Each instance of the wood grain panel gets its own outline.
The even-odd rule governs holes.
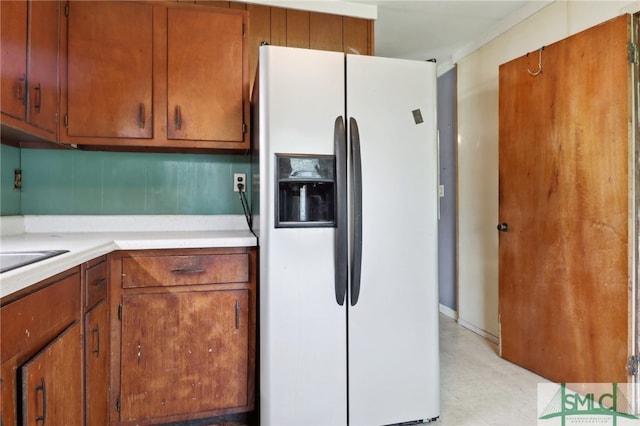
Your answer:
[[[527,73],[538,69],[538,50],[500,66],[499,90],[499,221],[508,223],[509,230],[499,236],[499,283],[500,339],[502,356],[556,382],[626,382],[626,359],[628,355],[628,292],[629,274],[628,253],[629,187],[628,164],[629,78],[626,51],[630,19],[623,16],[544,48],[542,55],[542,72],[535,77]]]
[[[250,28],[249,37],[249,54],[250,90],[252,91],[255,80],[258,62],[259,52],[259,47],[262,42],[271,43],[271,8],[267,6],[255,5],[250,4],[246,6],[249,13],[249,24]]]
[[[218,291],[128,295],[123,296],[122,339],[122,400],[121,419],[125,421],[144,418],[151,413],[157,418],[167,417],[187,413],[197,413],[247,405],[249,401],[248,381],[249,325],[249,290],[233,290],[229,291]]]
[[[68,81],[70,82],[68,96],[68,136],[152,138],[152,106],[152,5],[123,2],[112,3],[104,2],[71,2],[68,20]]]
[[[248,84],[248,77],[238,70],[244,71],[243,58],[244,41],[243,28],[245,17],[238,12],[232,13],[224,11],[205,13],[206,7],[198,10],[170,8],[168,12],[168,38],[167,117],[171,117],[167,127],[167,137],[171,139],[192,140],[210,140],[242,142],[244,137],[244,112],[243,95],[245,78]],[[216,28],[216,36],[212,38],[210,28]]]
[[[109,341],[108,305],[105,299],[85,315],[85,355],[86,409],[85,416],[87,425],[107,425],[109,416],[109,399],[108,395],[109,375],[109,356],[110,352]]]
[[[33,354],[33,350],[38,350],[62,331],[75,320],[79,318],[81,306],[80,301],[80,274],[67,272],[45,281],[51,284],[29,295],[3,306],[0,310],[0,323],[2,327],[0,331],[1,341],[12,343],[1,345],[0,350],[2,363],[20,354]],[[51,305],[55,301],[55,308]]]
[[[290,47],[309,48],[309,18],[310,12],[287,9],[286,12],[286,46]]]
[[[17,424],[18,415],[16,402],[19,397],[16,393],[19,388],[17,380],[18,376],[17,371],[21,365],[50,342],[76,320],[80,318],[81,309],[80,292],[81,294],[79,268],[74,268],[35,285],[34,287],[17,292],[2,299],[2,306],[0,310],[0,360],[2,364],[0,368],[2,421],[5,425]]]
[[[27,35],[27,1],[0,1],[0,76],[1,80],[0,89],[0,110],[5,113],[21,120],[25,120],[26,103],[22,101],[26,95],[26,69]]]
[[[373,34],[371,21],[359,18],[345,17],[343,19],[343,46],[344,52],[350,54],[373,55]]]
[[[108,273],[108,265],[105,257],[103,257],[101,262],[92,265],[85,270],[85,302],[84,306],[87,310],[93,307],[101,300],[106,299],[107,295]]]
[[[249,259],[248,254],[221,254],[219,255],[198,255],[143,257],[128,257],[122,259],[122,288],[148,287],[180,285],[227,283],[236,283],[247,282],[249,278]]]
[[[29,104],[27,121],[32,124],[50,132],[55,135],[57,123],[58,105],[58,51],[59,29],[58,24],[59,6],[56,2],[48,1],[30,1],[30,18],[29,57],[27,74],[29,82]]]
[[[287,10],[282,8],[271,7],[271,38],[270,42],[272,45],[283,46],[287,46]]]
[[[313,49],[343,52],[343,20],[342,16],[313,12],[309,14],[309,47]]]
[[[41,424],[77,426],[83,425],[83,411],[84,393],[82,367],[81,323],[78,321],[21,367],[22,387],[22,400],[23,420],[22,424],[30,426],[36,426]]]

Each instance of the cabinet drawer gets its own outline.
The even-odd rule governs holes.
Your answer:
[[[108,272],[108,264],[105,260],[95,265],[90,266],[86,269],[85,276],[86,289],[85,306],[87,310],[96,305],[101,300],[105,299],[107,294]]]
[[[49,280],[51,284],[4,306],[0,310],[0,340],[2,344],[0,348],[0,359],[2,363],[17,355],[30,353],[41,348],[59,334],[68,326],[80,317],[80,274],[78,268],[59,275]],[[72,274],[65,277],[64,274]]]
[[[160,256],[128,257],[122,259],[122,288],[166,286],[223,283],[241,283],[249,281],[249,256],[245,253],[232,254],[221,254],[174,256]]]

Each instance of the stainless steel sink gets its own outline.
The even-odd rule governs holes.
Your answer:
[[[68,252],[68,250],[47,250],[43,251],[14,251],[0,252],[0,273],[4,272],[24,266]]]

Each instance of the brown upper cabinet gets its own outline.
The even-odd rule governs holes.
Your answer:
[[[17,0],[0,2],[0,111],[3,141],[47,141],[93,149],[159,151],[245,152],[249,147],[249,96],[256,72],[260,43],[370,55],[374,53],[373,20],[228,1],[161,2],[157,1],[51,1]]]
[[[3,135],[18,132],[25,132],[34,136],[38,139],[55,140],[57,123],[58,83],[58,46],[60,5],[58,1],[19,1],[0,1],[0,73],[1,77],[0,94],[0,105]]]
[[[97,145],[105,147],[140,147],[162,149],[245,150],[249,147],[248,114],[247,12],[242,10],[160,2],[96,2],[70,1],[66,10],[66,23],[63,27],[63,45],[60,142],[81,145]]]
[[[61,134],[63,140],[78,138],[80,143],[89,138],[137,138],[152,139],[152,133],[153,31],[153,5],[122,2],[69,2],[67,16],[67,64],[63,98],[66,102],[63,106],[65,129]]]

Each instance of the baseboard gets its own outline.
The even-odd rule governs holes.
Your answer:
[[[457,311],[445,305],[441,304],[439,304],[439,312],[444,315],[452,319],[457,321],[458,318]]]
[[[500,339],[498,337],[467,322],[459,318],[457,320],[458,324],[485,338],[493,343],[498,344]]]

